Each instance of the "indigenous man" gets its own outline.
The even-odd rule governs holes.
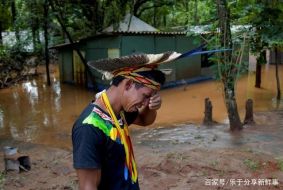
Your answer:
[[[102,60],[87,63],[92,67],[103,72],[105,76],[110,75],[113,79],[110,87],[101,93],[94,102],[87,106],[74,124],[72,132],[73,152],[74,168],[76,169],[79,181],[79,186],[81,190],[139,190],[137,167],[134,156],[133,149],[128,129],[128,125],[135,124],[143,126],[152,124],[156,117],[156,111],[161,107],[161,99],[158,92],[165,80],[165,76],[161,71],[156,69],[158,64],[171,61],[179,55],[174,52],[168,52],[164,54],[150,55],[145,54],[128,56],[119,58]]]

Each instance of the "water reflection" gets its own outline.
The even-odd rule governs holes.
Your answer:
[[[27,95],[29,99],[29,103],[33,106],[36,104],[34,103],[38,103],[38,88],[34,79],[32,82],[26,82],[22,84],[22,88],[26,91],[26,95]],[[14,100],[17,101],[17,99]]]
[[[208,97],[211,100],[213,108],[213,120],[223,123],[228,123],[227,114],[223,96],[222,83],[209,81],[208,82],[204,82],[166,90],[161,92],[163,103],[158,115],[156,122],[157,126],[170,125],[173,123],[177,123],[189,121],[195,123],[201,123],[204,115],[204,99]],[[263,66],[262,83],[261,88],[255,88],[255,73],[250,73],[247,75],[240,78],[237,83],[236,88],[236,97],[240,116],[243,121],[245,114],[245,104],[247,99],[252,98],[254,102],[254,111],[267,111],[277,109],[283,109],[282,103],[274,104],[273,100],[276,95],[276,89],[275,70],[273,65],[267,67],[267,72]],[[280,67],[280,80],[283,81],[283,64]]]
[[[70,147],[70,136],[72,125],[75,119],[84,107],[91,99],[93,93],[87,91],[70,85],[61,84],[56,78],[58,74],[56,69],[55,72],[51,77],[53,82],[51,87],[46,85],[45,77],[40,76],[35,79],[25,81],[19,85],[6,89],[0,90],[0,138],[11,138],[17,140],[51,145],[59,147]]]
[[[55,98],[54,102],[56,111],[59,112],[61,110],[61,106],[60,102],[61,104],[60,100],[61,96],[61,92],[60,83],[55,81],[53,82],[55,82],[53,86],[52,87],[55,94]]]
[[[10,133],[13,138],[16,139],[21,140],[17,138],[20,136],[19,135],[18,132],[18,128],[13,124],[15,123],[11,122],[9,124],[10,129]]]
[[[283,108],[283,99],[278,100],[277,98],[272,98],[272,105],[274,109],[279,109]]]
[[[1,110],[1,105],[0,107],[0,128],[3,128],[4,126],[3,121],[4,123],[4,116],[2,108]]]

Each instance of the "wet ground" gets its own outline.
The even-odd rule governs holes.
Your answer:
[[[239,132],[229,132],[229,126],[224,124],[216,124],[215,126],[207,127],[203,126],[197,127],[191,124],[185,124],[175,125],[175,127],[162,127],[146,129],[146,128],[133,132],[136,144],[144,146],[149,146],[163,150],[170,150],[177,148],[181,150],[182,148],[189,149],[201,148],[214,149],[220,148],[243,149],[250,150],[267,154],[283,159],[283,142],[282,138],[283,134],[283,111],[275,111],[271,112],[259,112],[255,114],[255,119],[265,124],[250,125],[246,125],[243,131]]]

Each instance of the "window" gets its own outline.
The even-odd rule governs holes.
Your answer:
[[[116,48],[109,48],[108,51],[108,58],[116,58],[120,57],[120,49]]]

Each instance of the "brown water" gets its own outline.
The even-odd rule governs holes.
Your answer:
[[[73,122],[77,118],[81,111],[91,100],[94,94],[84,89],[65,84],[61,84],[58,80],[58,72],[55,68],[52,78],[52,86],[48,87],[45,83],[45,79],[43,75],[35,79],[29,80],[8,89],[4,89],[0,90],[0,139],[12,139],[22,141],[49,145],[58,147],[69,148],[71,144],[71,131]],[[162,108],[159,110],[158,117],[153,127],[162,126],[174,126],[178,123],[193,123],[198,125],[202,122],[204,107],[204,100],[207,96],[211,99],[213,106],[213,117],[216,121],[228,123],[221,89],[221,84],[213,81],[210,81],[161,91],[163,102]],[[238,83],[237,88],[237,100],[240,114],[242,118],[244,114],[244,106],[247,98],[254,98],[254,111],[265,111],[283,108],[283,102],[275,101],[276,91],[276,86],[274,66],[267,66],[263,71],[262,88],[258,89],[254,88],[254,74],[250,74],[241,78]],[[280,67],[281,89],[283,90],[282,84],[283,74],[283,66]]]
[[[156,123],[158,125],[164,125],[183,122],[201,123],[203,118],[204,106],[204,98],[209,97],[212,102],[213,108],[213,119],[219,122],[228,123],[224,101],[222,86],[220,82],[210,81],[175,88],[162,91],[163,104],[160,110]],[[244,118],[245,110],[245,103],[248,98],[252,98],[254,101],[254,111],[269,111],[283,108],[283,101],[276,101],[276,90],[275,67],[271,65],[267,65],[264,69],[262,75],[262,89],[254,88],[255,80],[255,73],[250,73],[240,78],[237,83],[236,87],[236,91],[238,107],[242,120]],[[280,70],[281,91],[283,91],[283,66],[281,65]]]
[[[58,73],[55,69],[55,73],[51,76],[52,80],[52,86],[48,87],[45,82],[46,80],[43,75],[35,79],[27,81],[8,89],[4,89],[0,90],[0,139],[13,139],[23,141],[50,145],[60,147],[70,147],[70,135],[73,122],[80,112],[92,99],[92,93],[84,89],[73,86],[72,85],[62,84],[58,81]]]

